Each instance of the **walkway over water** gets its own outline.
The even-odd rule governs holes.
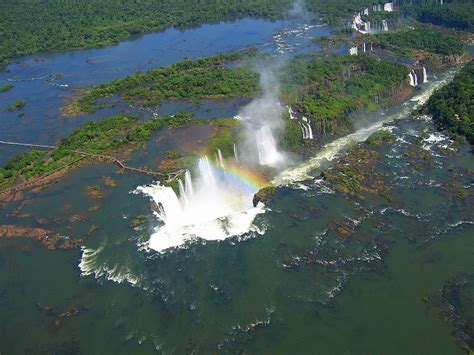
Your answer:
[[[77,150],[71,150],[72,153],[83,155],[83,157],[65,166],[46,175],[37,178],[20,185],[11,188],[3,191],[2,192],[24,188],[58,171],[68,167],[87,157],[95,158],[99,160],[106,160],[114,163],[124,170],[140,173],[161,178],[165,177],[167,182],[171,182],[184,173],[185,173],[186,169],[180,169],[171,173],[161,173],[148,169],[132,167],[127,165],[122,161],[110,155],[89,153]],[[45,145],[28,143],[5,141],[0,141],[1,145],[19,146],[22,147],[52,150],[59,148],[57,146]]]

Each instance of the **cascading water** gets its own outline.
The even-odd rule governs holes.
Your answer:
[[[408,75],[409,79],[409,82],[410,86],[414,87],[415,86],[415,82],[414,77],[411,71]]]
[[[224,168],[224,162],[222,153],[220,149],[218,149],[217,153],[218,157],[218,161],[221,168]]]
[[[238,158],[238,153],[236,144],[233,144],[233,146],[234,158],[237,163],[240,163],[239,156]]]
[[[294,114],[294,112],[291,107],[288,107],[288,112],[290,116],[290,119],[293,120],[297,119],[297,118]]]
[[[389,31],[388,27],[388,23],[387,20],[383,20],[381,21],[382,23],[382,31],[386,31],[385,32]]]
[[[412,72],[414,80],[414,85],[417,86],[418,86],[419,82],[418,84],[418,77],[416,72],[413,68],[412,71]]]
[[[302,131],[302,137],[304,140],[307,139],[313,139],[313,134],[311,125],[309,120],[305,117],[303,117],[302,120],[304,122],[300,122],[300,124]]]
[[[428,81],[427,71],[425,67],[423,65],[423,83],[427,83]]]
[[[387,3],[385,3],[384,6],[384,11],[389,12],[393,12],[393,3],[391,2]]]
[[[256,131],[256,139],[258,155],[260,165],[274,166],[283,160],[283,155],[279,151],[271,129],[267,124]]]
[[[409,81],[410,85],[414,87],[418,86],[418,77],[416,71],[413,69],[412,68],[409,74]]]
[[[419,94],[403,105],[396,109],[391,114],[390,110],[372,123],[359,129],[353,133],[347,135],[325,145],[317,155],[295,167],[290,168],[283,171],[273,179],[272,183],[275,185],[287,184],[312,178],[309,173],[314,170],[322,167],[327,163],[335,158],[342,151],[347,149],[357,143],[365,140],[373,133],[383,128],[384,124],[397,119],[408,117],[412,111],[418,108],[425,103],[435,90],[443,86],[452,80],[456,71],[450,70],[437,80],[432,80],[429,84],[423,86],[422,90]]]
[[[252,199],[258,188],[220,167],[213,167],[207,157],[202,157],[198,163],[195,181],[191,179],[191,174],[187,170],[184,180],[178,180],[179,197],[171,187],[164,186],[158,183],[148,186],[138,187],[137,191],[151,197],[157,207],[154,212],[163,224],[156,228],[149,241],[149,248],[162,252],[170,248],[181,246],[196,237],[208,240],[222,240],[232,236],[241,235],[250,231],[258,231],[252,224],[256,215],[263,212],[263,204],[253,208]],[[220,165],[225,166],[225,162],[219,158]],[[222,153],[217,155],[222,157]]]
[[[358,55],[358,48],[356,46],[352,46],[354,47],[351,47],[349,51],[351,56],[355,55]]]

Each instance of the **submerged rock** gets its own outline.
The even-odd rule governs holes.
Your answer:
[[[71,238],[62,236],[58,233],[45,229],[11,225],[0,225],[0,238],[26,238],[40,241],[44,247],[50,250],[61,249],[61,250],[76,249],[80,247],[84,241],[84,238]]]
[[[101,190],[100,186],[96,185],[90,185],[85,188],[85,193],[86,191],[87,196],[93,199],[102,199],[105,195],[103,191]]]

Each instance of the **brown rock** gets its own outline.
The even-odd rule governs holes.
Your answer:
[[[36,240],[42,243],[44,247],[50,250],[60,249],[63,250],[77,248],[81,246],[84,240],[83,238],[73,238],[63,237],[58,233],[42,228],[36,228],[12,225],[0,225],[0,238],[26,238]]]
[[[70,216],[69,215],[68,220],[69,222],[73,222],[84,221],[87,219],[86,217],[80,214],[74,214]]]
[[[109,177],[102,177],[102,180],[105,186],[114,188],[118,186],[118,183],[113,178]]]

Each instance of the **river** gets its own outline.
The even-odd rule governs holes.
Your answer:
[[[468,145],[457,145],[435,130],[431,121],[409,119],[410,111],[435,87],[448,81],[454,73],[447,72],[432,79],[414,100],[374,115],[372,123],[324,148],[312,159],[277,177],[281,186],[263,214],[256,215],[255,224],[262,233],[253,232],[220,241],[195,240],[163,254],[146,248],[146,244],[158,223],[147,200],[134,189],[152,182],[150,177],[129,174],[117,175],[115,165],[96,165],[80,168],[43,192],[25,194],[30,203],[22,207],[23,218],[13,212],[20,203],[12,203],[2,209],[0,223],[50,227],[66,235],[89,235],[82,251],[51,252],[30,241],[1,239],[0,249],[0,351],[7,353],[184,353],[377,353],[460,354],[464,352],[452,334],[460,331],[454,315],[449,323],[443,320],[448,308],[441,292],[446,283],[467,277],[471,286],[460,289],[457,309],[464,318],[470,316],[462,299],[472,300],[472,251],[474,247],[473,176],[474,163]],[[104,117],[118,108],[75,119],[63,119],[58,111],[65,99],[82,85],[94,85],[159,65],[170,64],[189,56],[193,58],[255,46],[264,51],[283,52],[318,49],[310,37],[329,34],[332,28],[316,26],[289,34],[295,23],[243,20],[182,31],[170,30],[124,42],[112,47],[56,54],[42,54],[21,58],[0,76],[0,82],[15,78],[15,88],[2,96],[1,109],[21,97],[27,101],[24,119],[13,113],[0,112],[1,139],[51,144],[85,121]],[[395,142],[374,148],[381,156],[378,167],[391,191],[392,202],[377,198],[360,201],[335,192],[318,177],[320,167],[338,160],[344,151],[380,128],[391,130]],[[172,136],[160,131],[148,148],[132,157],[137,162],[145,162],[182,143],[188,132],[184,129]],[[243,103],[237,100],[226,104],[207,103],[206,109],[170,103],[163,109],[171,112],[183,107],[219,117],[217,113],[235,114]],[[106,197],[91,203],[83,189],[102,180],[103,176],[113,176],[119,186],[105,189]],[[132,218],[144,214],[150,222],[133,229],[129,227]],[[19,149],[0,147],[0,161],[4,161]],[[429,153],[426,164],[418,164],[412,150]],[[87,217],[85,221],[66,223],[74,213]],[[204,128],[192,133],[196,139],[207,134]],[[340,229],[352,231],[349,239],[342,238]],[[63,73],[63,78],[49,82],[54,73]],[[287,32],[284,42],[278,35]],[[90,234],[91,225],[99,228]]]

